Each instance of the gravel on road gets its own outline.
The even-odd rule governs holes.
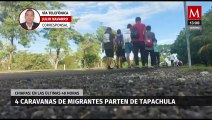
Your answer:
[[[68,72],[62,74],[54,75],[52,73],[48,76],[39,75],[40,77],[31,76],[19,77],[11,77],[8,79],[4,75],[4,79],[0,79],[0,118],[28,118],[26,119],[35,118],[53,119],[60,118],[70,119],[73,118],[107,118],[111,119],[118,118],[207,118],[212,118],[212,106],[10,106],[10,90],[13,89],[83,89],[84,96],[212,96],[212,72],[204,71],[182,71],[177,68],[160,68],[158,69],[140,69],[118,70],[111,70],[108,72],[103,71],[99,72],[94,71],[90,72],[81,72],[80,74]]]

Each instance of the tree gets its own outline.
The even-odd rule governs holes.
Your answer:
[[[210,58],[210,54],[212,54],[212,40],[211,36],[212,32],[212,9],[210,10],[204,15],[202,24],[203,28],[203,30],[200,35],[196,36],[192,39],[195,42],[200,42],[201,46],[199,47],[198,48],[198,55],[202,56],[203,58],[204,64],[207,66],[209,63],[212,64],[212,61],[210,61],[212,58],[211,56]]]
[[[7,52],[5,48],[6,48],[4,44],[0,41],[0,62],[1,64],[3,60],[4,61],[7,57]]]
[[[101,43],[100,42],[94,34],[93,34],[88,33],[84,35],[81,40],[79,44],[79,47],[77,53],[77,59],[81,61],[82,61],[83,67],[94,67],[97,65],[94,65],[100,61],[100,55],[99,55],[101,47]]]
[[[190,34],[189,39],[190,43],[191,55],[192,64],[199,64],[203,62],[205,65],[212,64],[212,56],[211,58],[212,52],[212,41],[211,37],[212,31],[212,10],[210,10],[203,16],[202,25],[203,30],[190,30],[189,33]],[[171,48],[171,52],[174,52],[178,54],[178,58],[184,62],[185,63],[187,63],[187,54],[186,43],[185,34],[185,30],[183,29],[180,33],[175,41],[172,45]]]
[[[52,9],[61,7],[63,4],[56,2],[35,2],[32,1],[28,2],[0,2],[0,23],[1,21],[0,28],[0,33],[6,40],[10,42],[10,47],[9,45],[7,49],[9,53],[8,69],[10,70],[11,68],[12,63],[13,59],[13,54],[16,49],[16,47],[14,44],[14,40],[18,40],[18,43],[24,46],[25,47],[29,47],[31,41],[35,40],[35,35],[39,33],[38,32],[34,30],[32,31],[27,31],[21,28],[21,27],[18,22],[19,20],[19,15],[23,10],[27,8],[44,9]]]
[[[70,36],[69,34],[70,34],[68,29],[58,29],[55,28],[51,29],[46,29],[47,32],[43,35],[49,40],[49,44],[47,46],[47,50],[49,50],[49,59],[52,64],[54,67],[54,69],[57,69],[58,65],[58,62],[64,58],[64,54],[60,54],[63,52],[64,53],[68,51],[69,51],[69,45],[68,41]]]
[[[97,29],[96,32],[97,39],[101,42],[103,41],[103,36],[106,30],[106,27],[101,24]]]
[[[101,45],[102,47],[103,36],[106,30],[106,28],[107,27],[103,26],[102,22],[98,28],[97,27],[96,34],[97,38]],[[103,59],[100,61],[101,63],[100,62],[101,66],[102,68],[102,63],[104,63]],[[100,50],[100,52],[101,52],[101,51]]]
[[[186,47],[187,43],[186,45],[185,32],[185,30],[181,30],[183,31],[180,31],[179,36],[178,34],[177,38],[173,44],[172,43],[171,49],[171,53],[177,53],[178,55],[178,59],[182,61],[183,63],[187,63],[187,52],[185,51],[187,51]]]
[[[47,45],[47,49],[49,52],[49,57],[51,62],[55,69],[57,69],[59,61],[60,61],[64,58],[66,54],[68,54],[70,50],[69,45],[69,40],[74,39],[77,41],[79,36],[80,36],[78,32],[77,32],[72,28],[54,28],[48,29],[50,28],[46,28],[41,31],[44,33],[43,37],[49,40],[49,44]],[[73,19],[72,24],[75,24],[79,19],[77,18],[75,19]],[[62,51],[65,54],[61,54]]]

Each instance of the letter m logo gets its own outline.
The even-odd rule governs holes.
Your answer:
[[[187,11],[188,15],[188,20],[201,20],[202,18],[202,6],[188,6],[188,13]]]

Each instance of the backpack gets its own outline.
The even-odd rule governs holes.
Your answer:
[[[110,34],[109,33],[105,33],[103,37],[103,43],[107,43],[110,42]]]
[[[117,35],[117,43],[118,45],[122,45],[123,39],[123,35],[121,34],[119,35]]]
[[[151,37],[148,37],[146,41],[146,47],[153,47],[153,41]]]
[[[136,27],[132,29],[131,32],[131,38],[134,39],[138,39],[139,38],[138,27],[137,29]]]

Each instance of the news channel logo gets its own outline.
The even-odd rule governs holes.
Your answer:
[[[202,30],[202,25],[201,27],[202,23],[202,6],[188,6],[187,9],[188,7],[187,15],[188,19],[187,24],[188,22],[188,26],[190,30]]]

